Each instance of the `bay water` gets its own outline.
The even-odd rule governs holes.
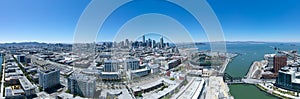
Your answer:
[[[269,43],[249,42],[231,42],[233,43],[228,43],[226,44],[227,52],[232,53],[238,53],[239,55],[232,60],[228,65],[225,71],[227,73],[231,76],[234,77],[244,77],[248,71],[250,67],[254,61],[260,61],[264,58],[264,54],[268,54],[275,53],[274,47],[275,48],[276,47],[280,49],[281,50],[289,51],[290,50],[300,50],[300,43]],[[272,99],[277,98],[266,93],[261,91],[253,85],[241,84],[237,84],[239,85],[229,85],[231,95],[233,95],[235,99]],[[196,46],[200,49],[198,50],[209,50],[209,44],[205,45]]]

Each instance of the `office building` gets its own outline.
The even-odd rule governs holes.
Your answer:
[[[135,70],[139,69],[140,65],[139,64],[139,60],[135,59],[126,59],[125,62],[125,67],[124,68],[126,71],[131,70]]]
[[[68,89],[72,94],[76,94],[84,97],[90,98],[94,98],[94,97],[96,90],[96,77],[84,75],[84,74],[77,73],[73,73],[68,79]]]
[[[284,68],[280,68],[282,69],[278,71],[278,76],[276,80],[275,86],[285,89],[294,91],[299,92],[300,92],[300,82],[299,75],[300,77],[299,69],[292,68],[288,67],[282,67]]]
[[[104,68],[103,72],[100,73],[100,76],[102,80],[117,80],[121,79],[121,72],[119,70],[119,61],[117,60],[108,60],[104,62]]]
[[[278,73],[278,72],[282,67],[287,65],[287,56],[285,55],[275,55],[274,58],[274,63],[273,61],[274,69],[274,73]]]
[[[122,72],[101,72],[100,75],[101,79],[104,80],[120,80],[122,76],[121,73]]]
[[[119,69],[119,61],[115,60],[106,60],[104,63],[104,72],[117,72]]]
[[[146,43],[146,39],[144,34],[142,37],[143,41],[143,43]]]
[[[128,79],[131,80],[134,78],[137,78],[142,77],[147,75],[151,72],[149,67],[145,67],[145,68],[135,70],[129,71],[127,73]]]
[[[128,47],[129,47],[129,40],[127,38],[125,41],[125,46]]]
[[[60,83],[60,71],[57,69],[40,69],[38,70],[39,78],[39,84],[43,89],[44,90],[52,88],[58,86]]]
[[[147,41],[146,39],[145,46],[146,47],[152,48],[151,47],[152,39],[151,41],[150,37]]]
[[[26,61],[25,55],[17,55],[17,58],[18,62],[23,63],[27,62]]]
[[[154,48],[156,47],[156,41],[154,40],[152,40],[152,44],[151,47]]]
[[[163,36],[161,36],[160,39],[160,48],[164,48],[164,43]]]

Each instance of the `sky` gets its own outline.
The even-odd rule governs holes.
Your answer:
[[[300,42],[300,0],[207,0],[213,10],[218,18],[221,25],[222,26],[226,41],[256,41],[279,42]],[[82,13],[91,1],[89,0],[0,0],[0,43],[19,42],[27,42],[32,41],[52,43],[72,43],[76,25]],[[104,34],[103,38],[109,37],[113,38],[112,34]],[[179,16],[185,13],[178,11],[169,11],[172,12],[177,12]],[[127,9],[130,10],[135,10],[132,12],[139,12],[139,10],[133,9]],[[201,41],[204,39],[193,38],[197,41]],[[131,16],[123,13],[122,17]],[[205,36],[203,32],[200,36]],[[138,5],[142,7],[146,5]],[[101,37],[97,40],[101,41]]]

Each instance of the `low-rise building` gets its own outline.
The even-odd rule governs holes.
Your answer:
[[[82,68],[86,68],[90,66],[91,62],[87,60],[82,60],[84,61],[75,62],[74,65],[76,67]]]
[[[4,89],[5,93],[5,98],[12,99],[21,99],[25,98],[25,94],[24,90],[19,87],[21,86],[11,86],[9,87],[5,87],[5,91]]]
[[[37,87],[32,84],[25,76],[23,76],[19,78],[19,81],[24,91],[26,96],[30,96],[35,94],[36,93],[35,90]]]
[[[120,80],[122,76],[121,77],[121,72],[101,72],[100,75],[101,79],[104,80]]]
[[[150,69],[151,69],[151,73],[154,74],[160,72],[160,69],[158,64],[151,64],[153,65],[149,65]]]
[[[128,71],[127,74],[128,78],[131,80],[134,78],[142,77],[148,75],[150,72],[150,68],[148,67],[146,67],[142,69]]]
[[[18,78],[22,76],[11,76],[7,78],[5,78],[5,83],[8,85],[15,85],[20,84],[19,80],[20,79]]]
[[[179,59],[174,59],[172,60],[168,62],[166,62],[168,63],[163,66],[165,67],[161,67],[165,70],[168,70],[176,67],[181,64],[181,60]]]
[[[277,54],[266,54],[264,57],[264,59],[268,61],[268,63],[267,67],[272,67],[273,69],[274,65],[274,56]]]

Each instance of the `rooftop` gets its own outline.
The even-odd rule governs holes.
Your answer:
[[[91,81],[95,81],[96,79],[96,77],[92,76],[85,75],[80,73],[74,73],[69,77],[72,79],[74,79],[82,81],[87,81],[87,82]]]
[[[146,67],[146,68],[134,70],[131,70],[132,73],[135,73],[142,72],[150,70],[150,69]]]
[[[130,59],[126,59],[125,62],[129,62],[138,61],[140,61],[134,58],[128,58]]]
[[[118,63],[120,61],[116,60],[106,60],[105,63]]]
[[[107,93],[116,95],[119,99],[131,99],[132,98],[130,94],[127,89],[121,89],[115,90],[111,89],[109,90],[102,90],[101,95],[101,96],[106,97],[107,97]]]
[[[33,86],[31,82],[24,76],[23,76],[19,78],[19,82],[20,82],[22,87],[23,87],[24,90],[30,90],[35,88],[35,86]]]
[[[199,78],[195,80],[194,79],[190,86],[186,89],[180,97],[177,98],[180,99],[185,99],[190,98],[197,94],[197,91],[201,92],[198,90],[203,88],[203,86],[204,80],[200,78]]]
[[[116,75],[120,74],[120,72],[101,72],[102,75]]]
[[[40,68],[39,71],[45,73],[50,73],[55,72],[60,70],[53,68]]]

